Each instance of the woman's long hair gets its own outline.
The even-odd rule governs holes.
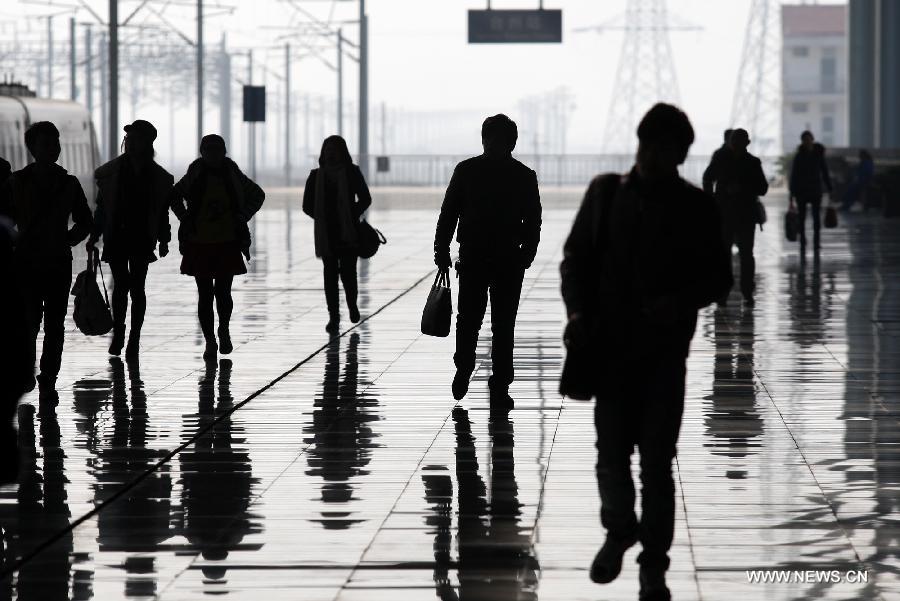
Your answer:
[[[352,165],[352,159],[346,142],[343,137],[336,135],[332,135],[324,139],[318,161],[320,167],[324,167],[329,166],[322,163],[328,148],[333,146],[336,153],[342,166],[348,166]]]

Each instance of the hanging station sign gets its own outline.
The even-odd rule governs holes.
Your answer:
[[[469,44],[490,43],[562,43],[562,11],[555,9],[521,10],[468,10],[468,40]]]

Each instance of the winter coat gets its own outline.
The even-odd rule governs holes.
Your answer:
[[[505,264],[523,268],[529,267],[534,260],[540,239],[541,217],[542,211],[536,173],[511,156],[497,159],[481,155],[463,161],[456,166],[445,194],[437,224],[434,247],[436,253],[448,252],[455,229],[460,247],[460,260],[462,264]]]
[[[130,198],[122,199],[123,182],[122,177],[129,157],[124,154],[95,169],[95,176],[98,189],[97,204],[94,215],[94,229],[91,238],[96,241],[102,234],[104,246],[104,258],[127,255],[136,236],[146,244],[146,255],[152,258],[157,244],[168,244],[171,239],[171,230],[168,215],[168,211],[173,192],[174,177],[154,161],[147,165],[149,172],[143,175],[153,188],[146,195],[147,202],[141,207],[130,207],[126,204],[140,200]],[[129,232],[122,212],[136,209],[142,214],[140,221],[147,228],[142,232]]]
[[[225,157],[222,169],[226,189],[231,201],[235,219],[236,237],[245,248],[249,248],[250,241],[247,223],[262,206],[265,199],[265,193],[262,188],[245,175],[233,160]],[[186,173],[175,185],[175,193],[171,208],[180,221],[178,236],[180,243],[191,239],[204,191],[208,172],[203,159],[196,159],[189,167]]]
[[[579,314],[590,331],[591,350],[597,370],[614,370],[629,362],[652,356],[683,360],[687,355],[696,325],[697,311],[725,294],[732,285],[730,256],[721,238],[721,222],[715,200],[679,177],[657,185],[650,191],[633,170],[627,177],[611,174],[596,177],[589,186],[564,246],[564,258],[561,265],[561,292],[569,315]],[[659,307],[665,307],[665,318],[659,316]]]
[[[360,216],[371,206],[372,198],[364,177],[358,166],[352,164],[346,168],[346,182],[340,182],[332,194],[328,194],[325,181],[320,181],[321,169],[312,169],[306,181],[302,202],[302,209],[305,214],[314,219],[314,236],[316,257],[325,257],[351,250],[352,245],[344,242],[355,238],[348,228],[355,228]],[[345,193],[349,204],[349,214],[344,214],[340,207],[335,205]],[[316,199],[325,189],[326,199]]]
[[[789,190],[792,197],[821,197],[823,193],[823,183],[826,190],[830,193],[832,189],[832,185],[829,168],[825,159],[825,148],[820,144],[816,143],[811,150],[806,150],[803,146],[799,146],[792,163],[789,181]]]
[[[49,176],[40,175],[38,164],[32,163],[11,175],[7,181],[0,205],[0,213],[9,217],[16,225],[18,231],[15,254],[18,261],[72,260],[71,248],[85,239],[91,230],[93,221],[84,192],[78,179],[56,164],[50,165]],[[70,216],[74,224],[70,230],[69,225]]]
[[[718,202],[723,217],[754,222],[757,218],[756,200],[768,192],[768,182],[762,169],[761,160],[749,153],[721,149],[714,154],[710,163],[703,175],[704,192],[712,193]]]

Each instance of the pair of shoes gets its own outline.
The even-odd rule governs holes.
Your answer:
[[[217,359],[218,347],[215,341],[207,341],[205,349],[203,355],[203,359],[209,361]]]
[[[514,409],[514,399],[509,395],[508,387],[504,386],[505,387],[498,387],[490,388],[489,400],[491,412],[507,412]]]
[[[349,310],[349,318],[352,323],[358,323],[360,320],[360,313],[358,308],[355,303],[348,306]]]
[[[339,331],[340,323],[340,314],[336,312],[330,312],[330,316],[325,328],[327,332],[334,334]]]
[[[125,350],[125,355],[127,360],[135,360],[139,358],[140,340],[139,336],[135,336],[133,333],[129,337],[128,343]]]
[[[226,355],[231,353],[233,350],[233,345],[230,336],[230,332],[228,326],[222,327],[221,325],[218,329],[219,349],[221,353]]]
[[[639,570],[639,582],[640,586],[639,595],[639,601],[671,601],[671,594],[666,584],[665,575],[665,570],[657,569],[652,569],[641,566]]]
[[[596,555],[590,567],[590,578],[594,583],[603,584],[609,583],[616,579],[621,571],[623,557],[626,551],[638,541],[636,535],[623,539],[618,539],[608,535],[603,545]]]
[[[110,355],[119,356],[125,343],[125,330],[124,326],[115,326],[113,330],[113,334],[108,351]]]
[[[452,390],[453,398],[458,401],[463,399],[467,393],[469,385],[469,381],[472,373],[471,371],[457,369],[453,379],[451,388]]]

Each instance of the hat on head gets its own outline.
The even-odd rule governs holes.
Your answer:
[[[157,130],[151,123],[145,120],[139,119],[132,123],[124,126],[124,131],[128,133],[136,132],[135,133],[143,134],[153,141],[157,138]]]

